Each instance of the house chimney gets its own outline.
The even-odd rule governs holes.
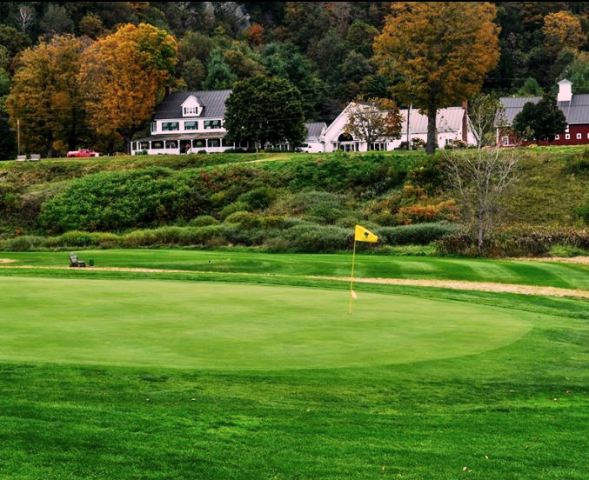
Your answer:
[[[166,85],[165,88],[165,95],[166,97],[170,95],[171,93],[171,87],[168,85]]]
[[[468,103],[465,99],[462,103],[463,112],[462,123],[462,141],[466,143],[468,143]]]
[[[558,83],[559,90],[558,88],[557,102],[570,102],[572,99],[572,82],[566,79],[561,80]]]

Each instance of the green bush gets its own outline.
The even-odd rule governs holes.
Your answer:
[[[448,235],[455,233],[459,229],[458,225],[444,222],[437,223],[427,223],[390,227],[381,227],[375,228],[375,232],[381,237],[383,242],[392,245],[427,245]]]
[[[283,237],[288,243],[290,250],[300,252],[332,252],[349,248],[353,241],[353,230],[332,226],[306,223],[292,227],[283,233]]]
[[[261,221],[260,217],[256,214],[251,212],[243,211],[237,211],[225,218],[224,223],[229,224],[238,224],[242,228],[248,229],[257,228],[261,227]]]
[[[5,251],[27,251],[42,247],[44,243],[45,239],[44,237],[28,235],[23,235],[11,239],[3,240],[0,244],[1,249]]]
[[[228,205],[222,209],[219,213],[221,218],[225,219],[234,213],[239,212],[248,211],[248,206],[245,202],[238,201]]]
[[[248,205],[248,210],[263,210],[267,208],[276,200],[278,193],[275,189],[268,187],[257,187],[239,196],[238,201],[242,202]]]
[[[220,223],[217,219],[210,215],[202,215],[190,220],[189,224],[190,226],[199,227],[219,224]]]
[[[179,218],[189,218],[199,211],[191,199],[191,193],[187,185],[174,177],[172,170],[157,167],[129,172],[108,172],[92,175],[76,180],[63,192],[43,205],[40,220],[42,225],[49,231],[63,231],[81,229],[96,231],[116,231],[124,228],[154,226]]]
[[[585,256],[589,254],[587,250],[574,246],[560,244],[556,244],[551,247],[548,252],[551,256],[558,257],[566,257]]]

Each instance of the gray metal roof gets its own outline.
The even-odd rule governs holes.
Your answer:
[[[225,114],[225,102],[233,90],[211,90],[207,91],[193,91],[173,92],[169,95],[157,106],[154,116],[154,120],[163,119],[172,119],[183,118],[182,111],[182,103],[191,95],[195,96],[204,107],[204,109],[200,117],[211,118],[223,118]]]
[[[438,109],[436,119],[436,128],[439,133],[445,133],[460,132],[462,129],[462,123],[465,111],[462,107],[450,107]],[[427,134],[428,122],[427,115],[419,113],[418,109],[413,108],[409,116],[410,130],[411,134]],[[402,133],[405,133],[407,129],[407,121],[408,109],[401,109],[400,113],[403,119],[402,126]]]
[[[589,94],[573,95],[570,102],[557,102],[558,106],[565,116],[567,124],[589,124]],[[538,103],[542,97],[535,96],[533,97],[503,97],[500,99],[504,109],[505,124],[511,125],[515,116],[522,110],[524,105],[529,102],[534,103]]]
[[[327,124],[324,122],[312,122],[308,123],[305,123],[305,128],[306,126],[307,133],[306,137],[307,141],[318,141],[324,129],[327,128]]]

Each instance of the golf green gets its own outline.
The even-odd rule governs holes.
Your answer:
[[[532,327],[533,315],[524,312],[454,301],[432,300],[407,296],[359,292],[352,315],[348,315],[348,291],[327,289],[197,282],[59,279],[13,277],[0,279],[3,302],[0,312],[0,359],[4,361],[177,367],[202,369],[261,370],[349,367],[403,363],[476,354],[512,343],[525,334]]]

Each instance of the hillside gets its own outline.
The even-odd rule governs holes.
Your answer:
[[[382,237],[382,245],[426,244],[459,230],[460,209],[446,183],[443,171],[445,151],[430,159],[421,152],[350,154],[339,152],[332,154],[226,154],[159,157],[109,157],[94,159],[57,159],[34,162],[3,162],[0,166],[0,233],[4,249],[16,249],[97,246],[154,246],[161,245],[210,246],[236,245],[264,247],[276,251],[335,251],[349,248],[352,225],[360,223],[376,230]],[[586,202],[589,185],[589,150],[581,148],[528,148],[517,151],[520,158],[518,178],[511,194],[505,197],[502,228],[529,232],[538,228],[545,234],[550,231],[555,244],[576,234],[573,246],[585,246],[583,236],[578,241],[577,232],[585,232],[581,209]]]

